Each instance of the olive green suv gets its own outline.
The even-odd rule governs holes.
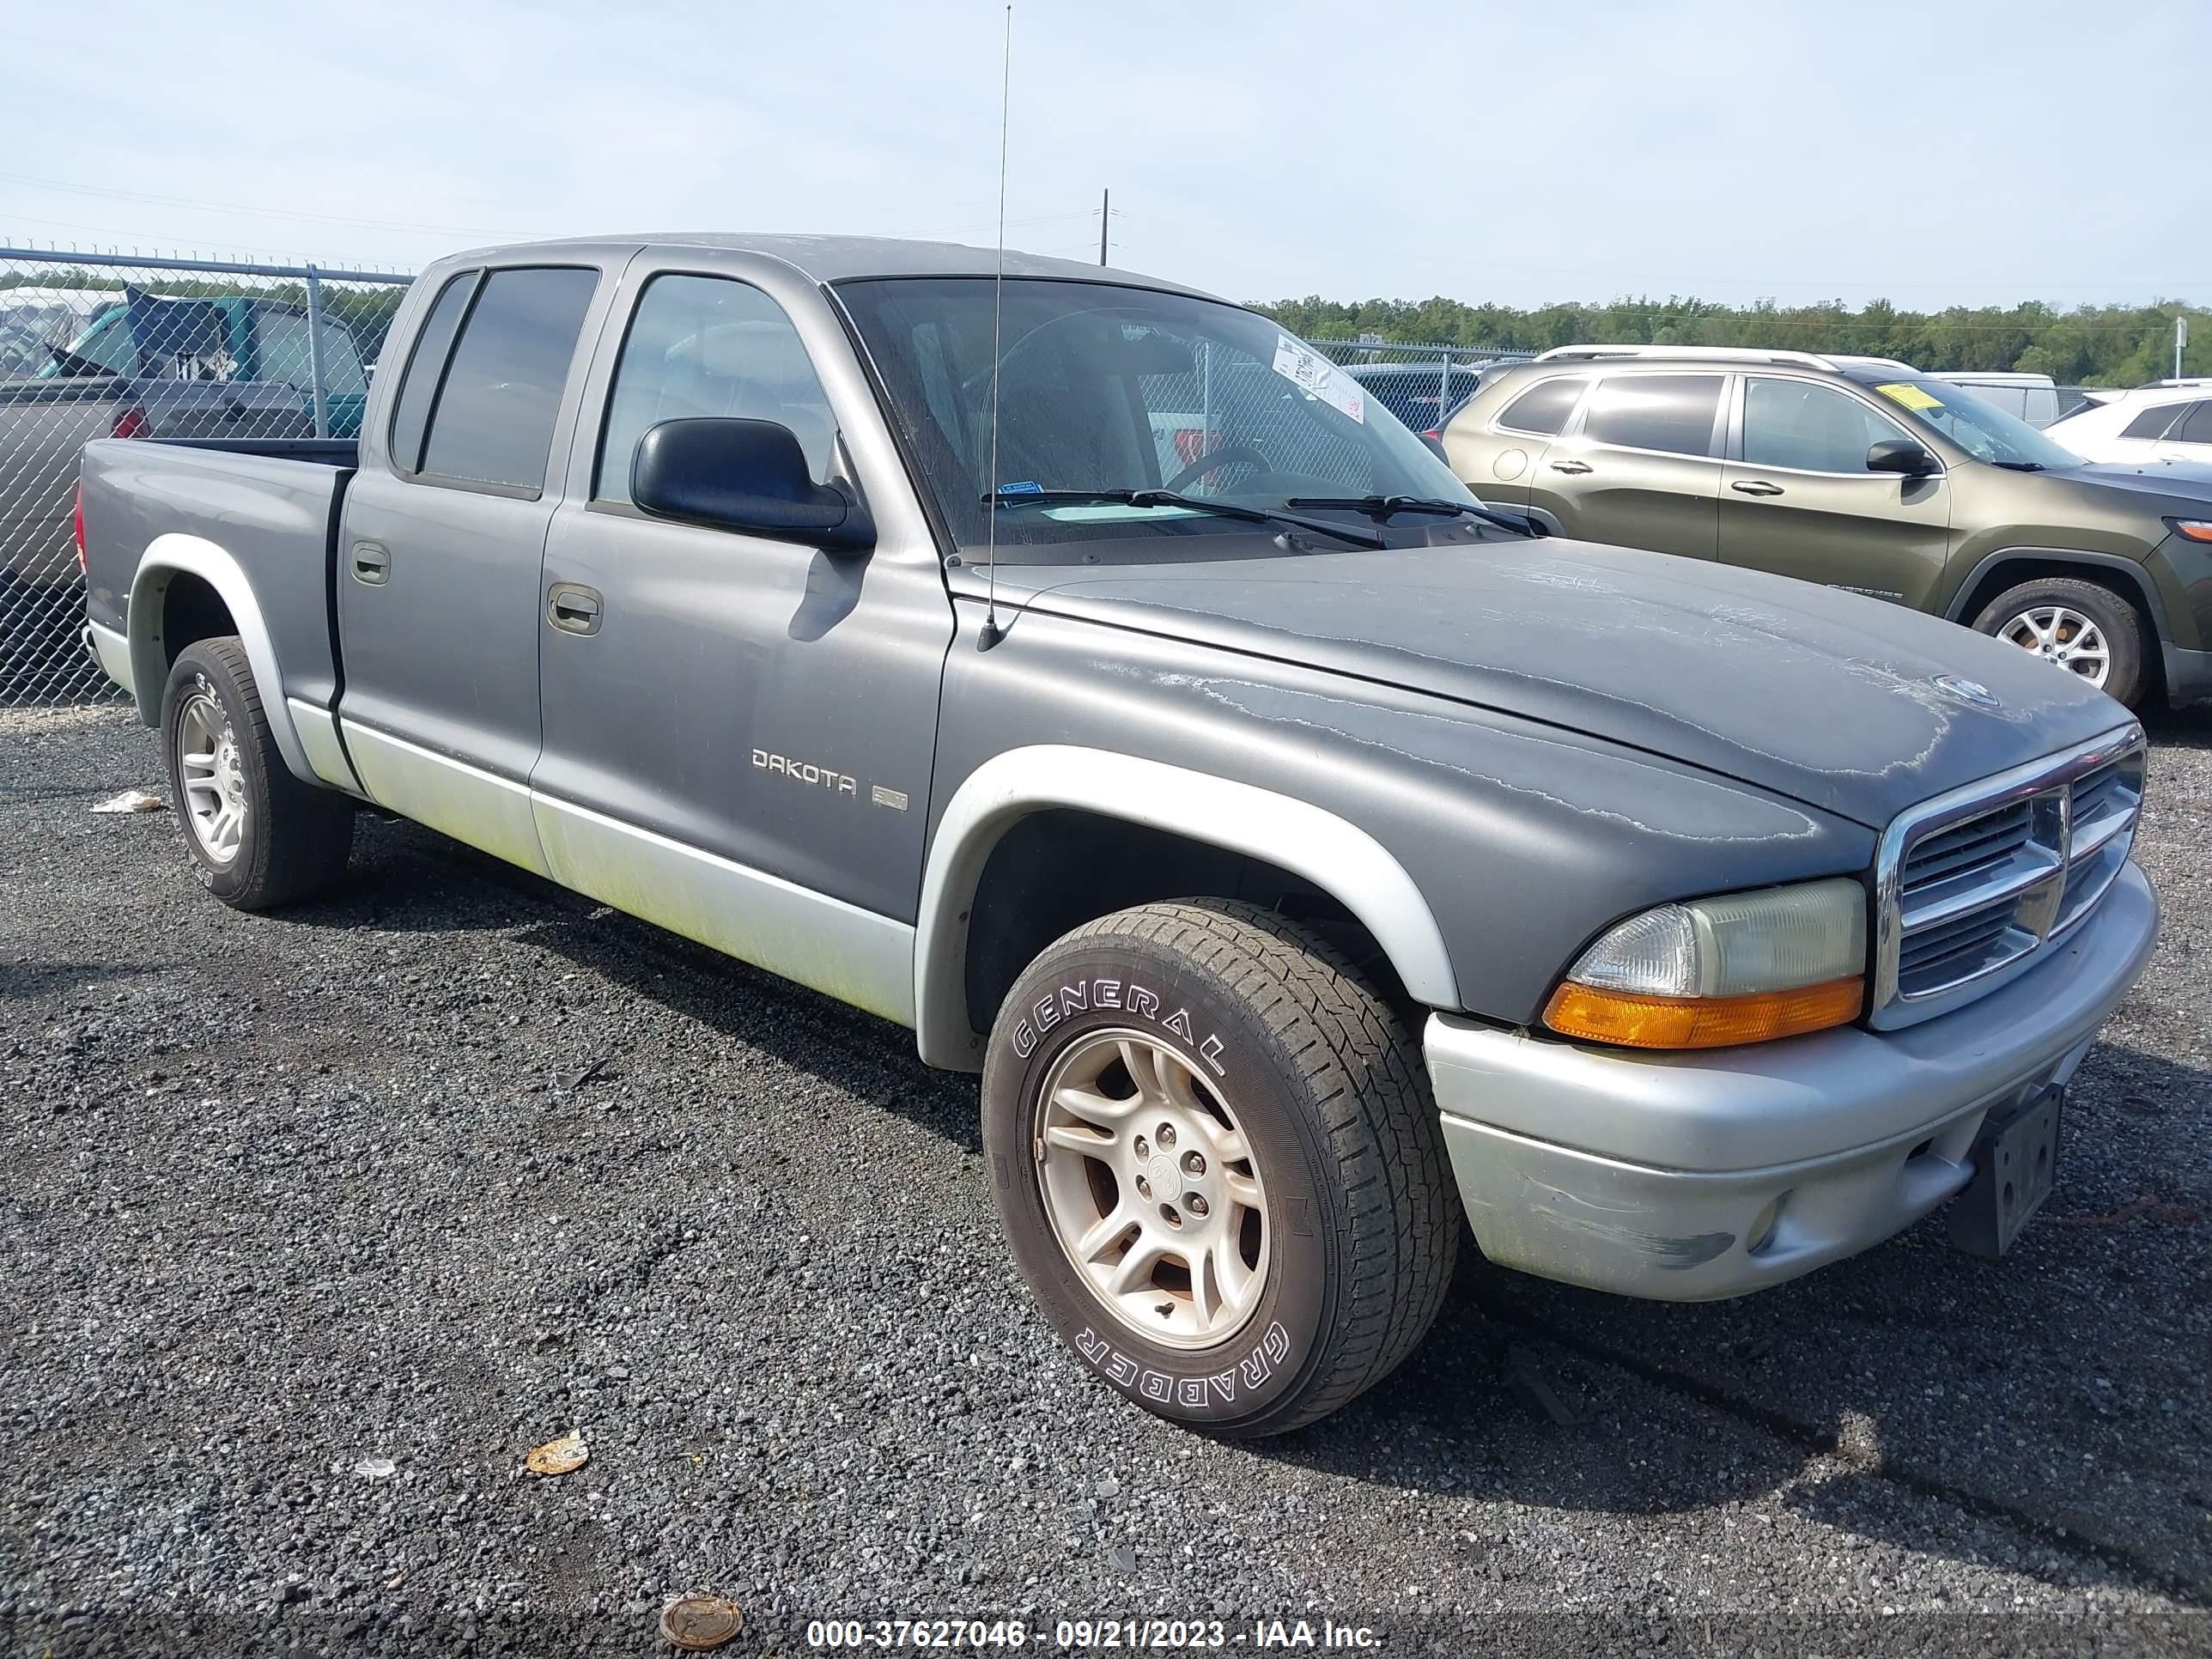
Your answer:
[[[1492,374],[1448,423],[1442,441],[1455,472],[1487,501],[1521,512],[1567,537],[1766,569],[1931,611],[2017,644],[2133,706],[2156,695],[2179,704],[2212,698],[2212,470],[2089,465],[2031,427],[1970,393],[1893,360],[1717,348],[1571,345]]]

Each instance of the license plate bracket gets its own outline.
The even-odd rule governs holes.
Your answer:
[[[2064,1095],[2063,1086],[2050,1086],[2037,1092],[2001,1116],[1995,1115],[1984,1122],[1971,1152],[1975,1175],[1950,1209],[1950,1238],[1955,1247],[1987,1258],[2001,1257],[2010,1249],[2054,1189]]]

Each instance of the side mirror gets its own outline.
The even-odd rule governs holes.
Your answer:
[[[799,441],[789,428],[774,422],[702,416],[665,421],[652,427],[639,442],[632,466],[631,493],[636,507],[653,516],[804,544],[826,551],[855,553],[874,546],[875,529],[864,507],[835,484],[816,484]]]
[[[1911,440],[1900,438],[1879,441],[1869,448],[1865,466],[1869,472],[1901,474],[1909,477],[1926,477],[1939,470],[1936,459],[1923,446]]]

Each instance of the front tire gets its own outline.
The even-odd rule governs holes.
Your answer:
[[[1156,1414],[1224,1436],[1255,1437],[1302,1427],[1340,1407],[1395,1369],[1434,1322],[1456,1262],[1462,1219],[1417,1042],[1403,1020],[1347,961],[1315,935],[1251,904],[1196,899],[1127,909],[1077,928],[1041,953],[1006,997],[991,1036],[984,1077],[984,1132],[999,1209],[1016,1261],[1059,1334],[1118,1391]]]
[[[2073,578],[2049,577],[2022,583],[1998,595],[1981,612],[1973,624],[1978,630],[2020,647],[2102,690],[2130,708],[2136,707],[2145,690],[2143,632],[2138,613],[2124,598],[2102,584]]]
[[[341,794],[302,782],[289,771],[274,739],[242,643],[234,635],[198,640],[179,653],[164,690],[161,726],[173,804],[196,876],[210,894],[238,909],[259,910],[296,902],[328,889],[343,876],[349,854],[355,819],[351,803]]]

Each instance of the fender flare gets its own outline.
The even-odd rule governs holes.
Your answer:
[[[1046,744],[1018,748],[993,757],[963,781],[946,805],[931,842],[921,888],[915,955],[916,1030],[921,1057],[930,1065],[965,1072],[981,1069],[981,1047],[966,1009],[966,962],[969,921],[985,864],[1007,829],[1038,810],[1074,808],[1170,832],[1264,860],[1311,880],[1338,900],[1375,936],[1409,993],[1426,1006],[1456,1008],[1456,980],[1440,928],[1414,881],[1393,854],[1364,830],[1310,801],[1167,763],[1086,747]]]
[[[203,537],[169,532],[155,538],[142,555],[131,583],[127,612],[134,693],[142,720],[156,726],[169,666],[159,623],[167,587],[173,575],[188,573],[208,582],[227,606],[243,643],[271,733],[290,771],[305,781],[319,782],[293,724],[275,646],[249,580],[232,554]]]
[[[1996,550],[1978,561],[1952,597],[1945,611],[1945,619],[1971,628],[1973,620],[1968,613],[1969,600],[1990,573],[2011,562],[2071,564],[2090,570],[2113,572],[2125,580],[2150,617],[2160,644],[2171,643],[2173,636],[2162,600],[2148,574],[2140,563],[2119,556],[2058,548],[2014,546]]]

